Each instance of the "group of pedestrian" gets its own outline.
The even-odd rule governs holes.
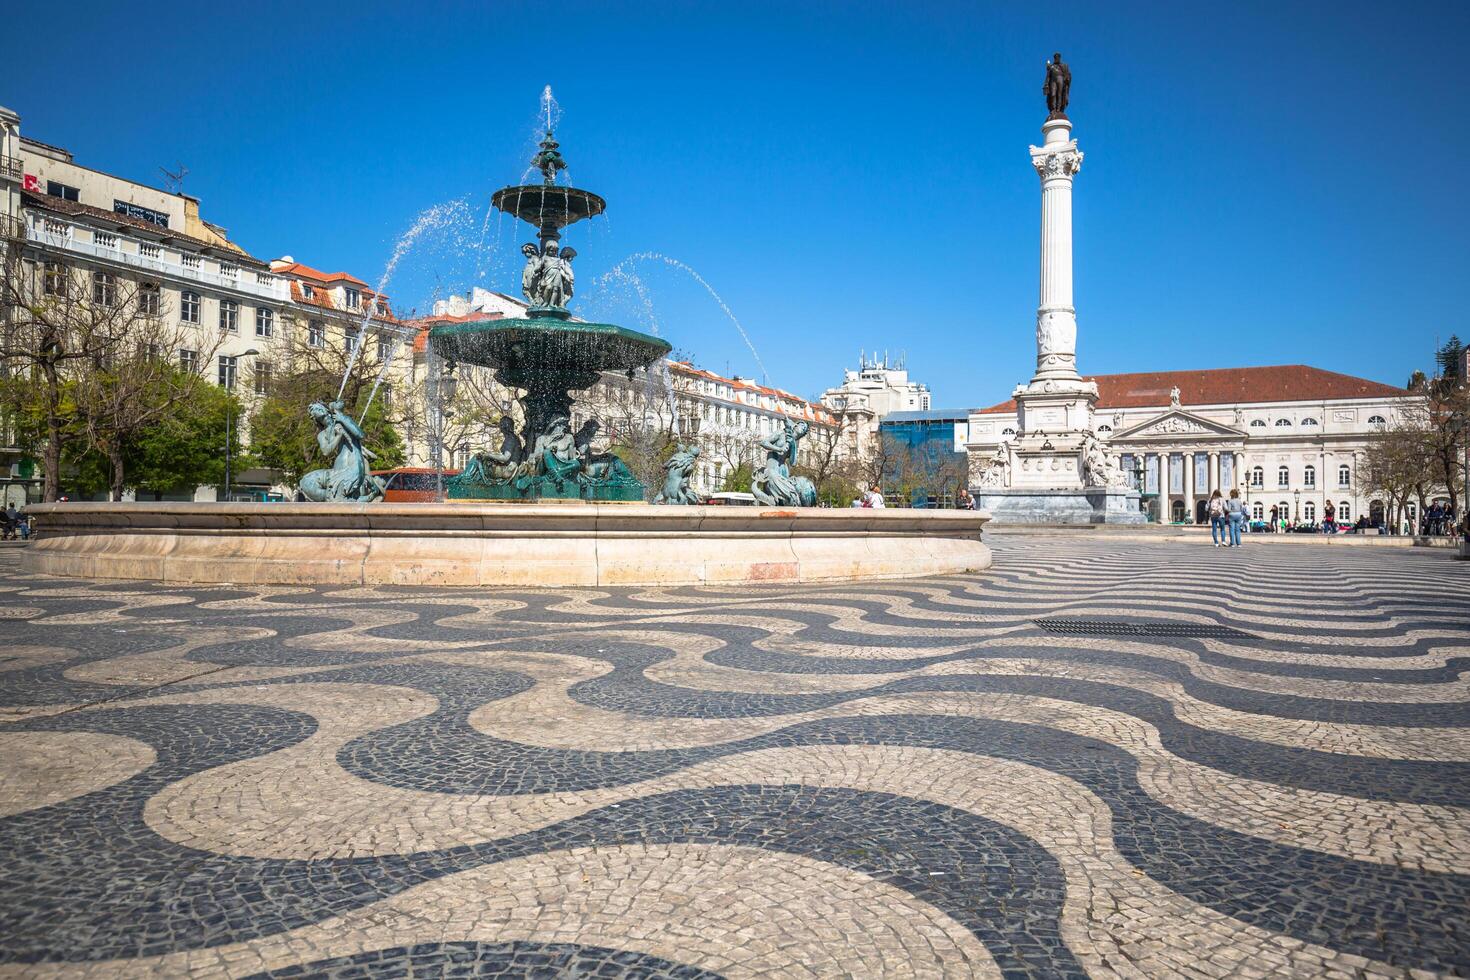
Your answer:
[[[855,508],[882,509],[886,506],[882,491],[881,486],[875,483],[853,500],[851,506]]]
[[[1223,497],[1220,490],[1215,490],[1208,503],[1208,514],[1210,522],[1212,538],[1215,547],[1239,547],[1241,543],[1241,530],[1246,518],[1246,508],[1237,489],[1232,489],[1228,497]]]
[[[1421,533],[1425,535],[1447,535],[1454,534],[1458,525],[1453,507],[1436,501],[1428,509],[1421,524]]]

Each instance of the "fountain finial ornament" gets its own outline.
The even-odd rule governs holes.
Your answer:
[[[544,185],[554,185],[556,174],[560,171],[566,169],[567,165],[564,158],[559,151],[559,143],[555,140],[552,129],[547,129],[544,138],[539,145],[541,150],[532,158],[532,164],[542,172]]]
[[[1068,105],[1071,80],[1071,73],[1069,68],[1062,60],[1060,53],[1054,53],[1052,62],[1047,63],[1043,91],[1049,112],[1048,119],[1066,118],[1065,111]]]

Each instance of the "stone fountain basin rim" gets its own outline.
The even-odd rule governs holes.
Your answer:
[[[35,573],[102,579],[150,580],[167,584],[516,586],[678,585],[825,582],[918,577],[981,571],[992,563],[981,532],[990,515],[984,512],[845,508],[823,509],[627,504],[540,505],[536,504],[71,502],[30,506],[36,533],[21,561]]]

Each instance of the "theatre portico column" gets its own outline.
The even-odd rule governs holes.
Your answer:
[[[1221,490],[1223,496],[1224,491],[1221,482],[1220,455],[1218,451],[1213,451],[1208,454],[1209,478],[1209,489],[1212,496],[1215,490]]]
[[[1195,520],[1194,498],[1196,481],[1195,469],[1196,465],[1196,454],[1191,450],[1184,450],[1183,455],[1183,483],[1184,517],[1186,524],[1192,524]]]

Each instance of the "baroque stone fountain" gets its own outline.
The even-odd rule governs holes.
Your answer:
[[[430,330],[430,348],[451,365],[470,364],[491,368],[503,386],[524,391],[520,399],[524,424],[519,434],[504,426],[500,449],[479,451],[460,475],[446,482],[446,495],[452,499],[529,500],[556,498],[596,501],[643,501],[646,489],[615,456],[591,451],[591,431],[571,432],[573,393],[593,386],[603,371],[625,372],[631,377],[671,351],[669,342],[618,325],[575,320],[566,305],[574,293],[573,250],[559,245],[565,227],[605,212],[605,199],[589,191],[556,183],[557,176],[567,165],[549,128],[531,164],[543,174],[541,183],[504,187],[492,196],[492,206],[536,227],[538,241],[521,247],[526,259],[521,288],[530,305],[526,318],[449,323]]]
[[[520,419],[502,418],[500,449],[481,451],[447,487],[449,502],[387,503],[370,473],[360,430],[337,403],[312,405],[320,450],[333,464],[303,480],[304,503],[117,502],[41,504],[28,508],[38,531],[23,557],[28,570],[43,574],[183,583],[376,584],[451,586],[583,586],[827,582],[975,572],[989,567],[992,555],[981,539],[986,512],[814,507],[810,483],[792,473],[805,423],[790,424],[760,444],[767,458],[754,486],[758,507],[706,506],[688,488],[699,447],[680,448],[666,463],[657,505],[642,503],[645,488],[613,457],[590,450],[592,430],[569,431],[574,394],[594,385],[602,371],[636,372],[669,352],[666,341],[611,324],[581,322],[566,309],[573,292],[572,250],[559,245],[565,227],[602,212],[606,203],[594,193],[555,183],[565,163],[549,127],[535,160],[542,183],[504,188],[492,196],[493,205],[537,227],[537,242],[526,244],[523,288],[530,305],[527,317],[443,325],[430,331],[431,350],[447,362],[486,366],[507,386],[522,390]],[[557,498],[582,500],[581,507],[537,502]]]

